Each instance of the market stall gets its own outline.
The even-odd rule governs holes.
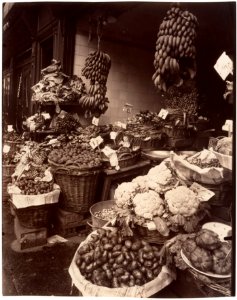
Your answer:
[[[154,47],[153,75],[150,81],[160,101],[159,110],[143,109],[135,110],[134,105],[127,102],[117,104],[124,116],[113,122],[102,122],[114,100],[109,90],[110,84],[109,79],[114,60],[102,43],[102,33],[105,20],[100,18],[96,20],[96,47],[88,53],[78,75],[65,74],[60,60],[52,59],[50,64],[41,70],[39,80],[31,88],[31,102],[35,112],[22,123],[23,132],[19,133],[9,125],[4,129],[3,142],[3,201],[8,205],[14,218],[15,248],[19,253],[47,245],[50,237],[68,238],[78,236],[83,230],[85,237],[73,255],[68,271],[72,285],[81,296],[141,297],[152,297],[175,282],[188,277],[205,296],[230,296],[232,292],[234,265],[233,261],[234,227],[232,206],[234,202],[233,183],[234,162],[233,139],[233,120],[226,120],[221,134],[217,136],[208,119],[200,114],[200,98],[196,75],[198,69],[196,41],[198,33],[198,19],[194,14],[178,5],[172,5],[167,11],[159,26]],[[224,69],[228,69],[225,79],[233,70],[233,65],[221,60],[214,69],[222,78]]]

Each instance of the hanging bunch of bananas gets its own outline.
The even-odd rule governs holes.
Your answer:
[[[88,57],[86,59],[84,68],[82,70],[82,75],[94,82],[96,81],[102,84],[106,85],[108,75],[111,65],[111,60],[108,54],[105,53],[101,51],[97,50],[97,51],[90,53]]]
[[[152,77],[155,86],[166,93],[168,87],[175,85],[180,87],[186,79],[193,79],[196,74],[196,66],[195,59],[196,55],[195,40],[197,35],[196,31],[198,23],[196,16],[186,10],[184,11],[177,7],[172,7],[167,13],[159,28],[159,31],[157,36],[156,49],[154,61],[155,72]]]
[[[98,50],[97,51],[90,53],[86,60],[84,68],[82,70],[82,75],[86,77],[86,78],[90,80],[90,84],[89,88],[88,93],[82,96],[79,101],[81,107],[85,109],[87,115],[91,115],[95,113],[102,114],[107,110],[109,101],[106,97],[107,88],[106,85],[109,72],[111,65],[111,60],[108,54]]]

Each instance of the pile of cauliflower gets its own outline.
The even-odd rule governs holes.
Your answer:
[[[165,193],[165,200],[167,201],[168,207],[170,212],[175,215],[181,215],[185,217],[189,217],[193,215],[197,212],[200,202],[198,198],[197,199],[197,194],[188,188],[184,186],[179,186]]]
[[[146,219],[151,219],[152,221],[153,216],[161,216],[164,212],[164,201],[160,198],[159,194],[154,191],[150,190],[150,191],[143,193],[139,193],[133,198],[133,202],[135,214]]]
[[[119,208],[134,212],[136,216],[145,219],[144,222],[153,220],[155,222],[164,223],[174,231],[177,231],[180,226],[187,232],[193,232],[199,221],[200,220],[198,215],[200,208],[200,201],[196,193],[187,187],[180,184],[179,180],[173,174],[169,167],[169,162],[164,161],[160,164],[150,169],[147,175],[137,177],[130,182],[125,182],[119,185],[115,191],[114,197],[117,205]]]

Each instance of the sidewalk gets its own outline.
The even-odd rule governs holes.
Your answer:
[[[85,237],[85,235],[77,236],[68,239],[69,242],[32,248],[22,251],[15,251],[12,243],[17,240],[14,233],[14,217],[11,215],[9,207],[4,203],[3,207],[2,230],[3,228],[2,249],[2,269],[3,283],[2,290],[3,296],[71,296],[69,295],[78,296],[78,291],[74,288],[72,291],[71,284],[71,280],[68,271],[71,261],[78,246]],[[178,279],[161,291],[150,298],[182,298],[203,297],[191,282],[188,286],[181,286]]]

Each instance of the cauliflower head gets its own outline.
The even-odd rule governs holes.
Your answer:
[[[163,161],[161,164],[150,169],[147,175],[149,180],[149,188],[154,190],[157,192],[163,192],[167,190],[172,188],[178,181],[174,177],[171,171]]]
[[[155,216],[161,216],[164,212],[164,201],[160,198],[159,194],[154,191],[150,190],[148,192],[140,193],[137,194],[133,199],[134,210],[136,214],[137,215],[143,217],[147,219],[152,219],[154,215]]]
[[[138,183],[132,182],[122,182],[116,189],[114,195],[115,201],[117,206],[121,208],[126,208],[132,204],[132,200],[139,190],[139,186]]]
[[[179,186],[165,193],[165,199],[167,202],[169,210],[173,215],[179,214],[185,217],[187,217],[191,216],[197,212],[200,202],[197,196],[193,191],[188,188],[184,186]]]
[[[138,176],[132,180],[133,183],[137,183],[138,184],[138,188],[140,193],[147,192],[149,189],[149,180],[148,176],[144,175],[146,176]]]

